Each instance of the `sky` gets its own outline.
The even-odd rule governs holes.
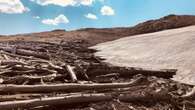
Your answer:
[[[37,32],[48,31],[58,29],[73,30],[81,28],[100,28],[123,27],[129,27],[148,20],[155,19],[171,14],[184,15],[195,15],[195,0],[0,0],[0,35],[11,35],[16,34]]]

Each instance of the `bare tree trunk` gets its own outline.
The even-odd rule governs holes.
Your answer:
[[[0,47],[0,51],[1,50],[12,53],[14,50],[15,52],[14,53],[21,55],[28,56],[33,56],[39,58],[45,59],[49,59],[49,56],[47,54],[35,52],[33,51],[21,49],[17,49],[10,47]]]
[[[77,77],[73,69],[70,65],[66,65],[67,70],[71,78],[72,82],[77,82]]]
[[[193,87],[191,91],[182,96],[182,98],[187,99],[195,99],[195,87]]]
[[[154,76],[162,78],[164,78],[168,79],[173,77],[173,75],[175,75],[177,71],[176,69],[172,69],[156,70],[150,70],[142,68],[128,67],[129,68],[125,67],[119,67],[103,65],[91,65],[90,68],[88,68],[87,72],[88,76],[93,77],[114,73],[119,73],[119,75],[124,77],[138,75],[136,74],[141,74],[145,76]]]
[[[79,84],[73,83],[61,84],[45,85],[0,85],[0,93],[29,93],[52,92],[57,92],[61,91],[66,92],[89,90],[97,90],[106,89],[123,88],[130,87],[140,83],[142,80],[142,78],[138,78],[138,79],[131,81],[133,82],[125,83],[111,83],[89,84]]]
[[[44,62],[44,59],[37,58],[25,56],[15,54],[9,53],[11,52],[1,51],[0,52],[0,53],[13,57],[24,58],[22,59],[31,60],[43,60]],[[0,49],[1,50],[1,47]],[[46,61],[46,60],[45,59],[45,61]]]
[[[26,100],[36,98],[40,98],[44,95],[42,94],[17,94],[13,95],[0,95],[0,102],[10,101],[17,100]]]
[[[15,82],[26,82],[24,81],[35,82],[33,83],[37,82],[40,82],[42,80],[48,82],[52,81],[56,78],[63,78],[67,75],[63,75],[59,74],[60,75],[56,74],[49,74],[51,75],[39,76],[32,76],[24,75],[20,75],[13,77],[0,76],[1,79],[2,77],[3,81],[2,83],[5,84],[18,84]]]
[[[99,94],[82,94],[80,95],[75,95],[63,97],[52,97],[48,98],[34,99],[19,101],[14,101],[0,102],[0,109],[3,110],[11,110],[19,108],[30,108],[39,106],[56,105],[63,104],[64,106],[69,104],[86,103],[96,102],[103,101],[110,101],[112,100],[112,96],[111,95]]]

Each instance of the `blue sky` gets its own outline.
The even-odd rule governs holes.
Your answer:
[[[125,27],[132,26],[138,23],[148,20],[152,19],[156,19],[170,14],[189,15],[195,15],[195,0],[0,0],[0,33],[1,35],[25,33],[48,31],[56,29],[61,29],[72,30],[82,28],[92,27],[97,28],[120,27]]]

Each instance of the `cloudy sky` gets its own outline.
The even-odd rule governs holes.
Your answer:
[[[72,30],[80,28],[94,27],[99,28],[132,26],[138,23],[151,19],[156,19],[169,14],[181,14],[179,15],[186,14],[195,15],[195,0],[0,0],[0,34],[10,34],[27,33],[34,32],[47,31],[55,29],[61,29]]]

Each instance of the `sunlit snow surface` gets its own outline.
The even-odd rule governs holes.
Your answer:
[[[90,47],[98,50],[100,51],[95,54],[98,56],[100,56],[107,59],[105,61],[115,65],[121,66],[138,67],[150,69],[178,69],[177,75],[172,79],[185,83],[194,84],[195,86],[195,26],[191,26],[189,27],[188,27],[163,31],[149,34],[144,34],[135,36],[131,36],[123,38],[117,40],[99,44],[93,47]]]

